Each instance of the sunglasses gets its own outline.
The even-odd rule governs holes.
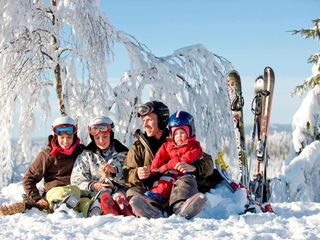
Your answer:
[[[148,105],[144,104],[139,106],[138,106],[136,110],[137,112],[137,117],[145,116],[146,115],[154,111],[154,110],[153,106]]]
[[[53,130],[55,134],[61,136],[62,134],[73,135],[77,130],[77,128],[73,126],[56,126]]]
[[[89,128],[89,134],[95,136],[100,132],[105,133],[107,133],[111,131],[112,130],[112,126],[111,124],[103,123],[105,124],[100,124],[94,125],[90,127]]]

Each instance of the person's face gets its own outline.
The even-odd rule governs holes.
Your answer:
[[[102,133],[104,132],[99,132],[98,134],[93,137],[95,142],[95,143],[99,149],[103,150],[109,148],[110,144],[110,133],[112,132]]]
[[[188,138],[187,134],[184,129],[178,128],[179,129],[175,130],[174,135],[174,142],[178,145],[180,145],[184,143],[187,139]]]
[[[65,133],[61,134],[63,135],[57,135],[58,144],[59,144],[61,148],[65,149],[69,149],[71,146],[73,142],[74,135],[69,135]]]
[[[148,137],[154,137],[158,139],[160,138],[162,134],[162,130],[159,129],[158,124],[158,116],[154,113],[150,113],[142,117],[143,122],[143,126],[144,130],[146,133]]]

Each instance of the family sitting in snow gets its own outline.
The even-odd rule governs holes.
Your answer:
[[[206,201],[206,197],[203,192],[207,191],[215,184],[212,180],[213,164],[211,157],[203,152],[200,143],[196,140],[194,120],[192,115],[184,111],[179,111],[169,116],[169,109],[164,103],[157,101],[151,101],[139,106],[136,115],[142,119],[144,132],[138,129],[135,133],[136,140],[129,150],[114,137],[114,123],[109,117],[103,116],[93,118],[88,124],[88,131],[91,141],[87,146],[80,144],[80,140],[77,136],[77,123],[69,116],[56,118],[52,126],[53,135],[49,136],[48,146],[40,152],[25,174],[23,181],[27,202],[33,206],[52,212],[58,211],[68,213],[72,209],[82,213],[84,217],[107,214],[153,218],[165,217],[174,214],[190,219],[201,211]],[[44,192],[38,191],[37,184],[44,178]]]

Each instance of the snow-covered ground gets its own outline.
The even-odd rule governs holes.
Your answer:
[[[10,216],[0,216],[0,225],[1,239],[155,239],[246,239],[320,239],[320,230],[319,226],[320,216],[320,203],[305,202],[275,203],[271,204],[277,214],[267,213],[250,213],[239,215],[242,209],[244,199],[241,191],[234,194],[223,184],[207,193],[208,200],[203,211],[191,221],[177,216],[172,216],[168,218],[150,220],[142,218],[115,216],[101,216],[89,218],[82,218],[81,215],[72,211],[69,215],[60,213],[48,214],[34,208],[26,212]],[[1,189],[0,200],[2,204],[21,200],[17,198],[22,192],[21,183],[17,183]]]

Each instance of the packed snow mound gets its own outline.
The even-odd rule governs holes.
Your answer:
[[[293,117],[293,123],[292,121],[293,131],[293,145],[296,153],[301,152],[303,148],[312,142],[316,139],[319,132],[320,120],[320,86],[318,85],[308,92],[306,96],[303,100],[299,108]]]
[[[320,141],[315,141],[304,148],[300,154],[294,158],[292,160],[287,166],[285,166],[283,175],[279,176],[278,178],[272,179],[271,183],[272,201],[282,202],[285,201],[309,201],[320,202],[320,191],[319,193],[320,185]]]
[[[275,202],[302,201],[309,201],[320,202],[320,195],[319,191],[320,187],[320,141],[319,143],[320,135],[320,85],[317,85],[307,93],[296,113],[293,117],[292,125],[293,129],[292,136],[292,147],[289,152],[287,159],[280,175],[277,177],[272,179],[270,183],[271,195],[271,201]]]

